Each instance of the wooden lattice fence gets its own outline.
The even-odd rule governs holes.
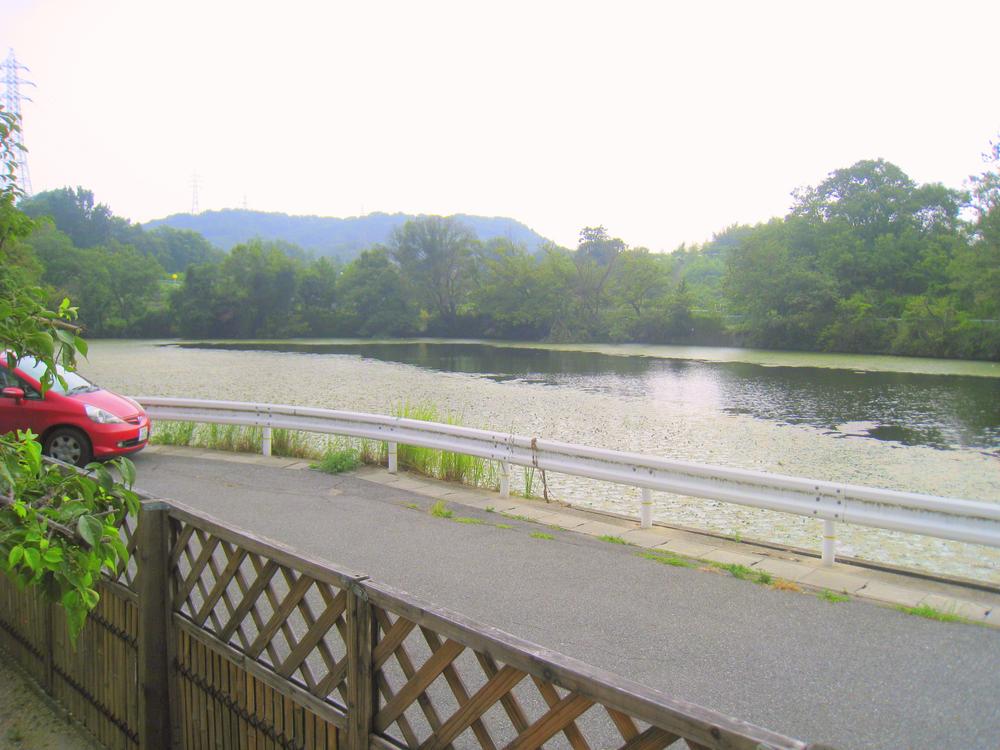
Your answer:
[[[539,748],[651,750],[669,747],[806,749],[806,744],[665,695],[424,602],[359,575],[340,570],[176,504],[146,502],[137,533],[123,530],[138,559],[119,581],[102,584],[102,603],[90,618],[75,652],[67,642],[58,612],[4,580],[0,585],[0,640],[37,681],[74,713],[108,748],[337,748],[366,749]]]

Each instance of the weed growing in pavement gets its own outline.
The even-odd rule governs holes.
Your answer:
[[[347,448],[346,450],[332,451],[328,452],[322,457],[318,463],[311,464],[311,468],[316,469],[331,474],[337,474],[357,468],[360,464],[360,460],[356,452]]]
[[[917,616],[942,622],[957,622],[970,623],[971,621],[956,614],[948,612],[944,612],[928,605],[921,605],[916,607],[897,606],[896,609],[907,614]]]
[[[769,572],[759,570],[755,570],[743,565],[737,564],[729,564],[710,562],[709,564],[717,569],[729,572],[734,577],[741,580],[749,580],[759,584],[768,585],[772,583],[773,578]]]
[[[668,552],[659,552],[650,551],[638,553],[638,557],[654,561],[661,564],[677,567],[691,568],[696,566],[693,562],[687,559]]]
[[[516,514],[502,513],[501,515],[509,519],[521,521],[526,522],[534,522],[534,520],[526,516]]]
[[[417,510],[422,510],[421,506],[416,503],[408,503],[404,506],[407,508]]]
[[[458,523],[470,525],[483,525],[486,523],[481,519],[470,517],[454,517],[452,520]]]
[[[534,532],[529,535],[533,538],[547,540],[553,540],[556,538],[551,534],[540,532]]]
[[[839,593],[826,589],[824,589],[817,594],[818,598],[831,603],[837,603],[849,601],[850,597],[845,594]]]
[[[495,527],[499,529],[512,529],[514,528],[511,524],[497,523],[499,524],[495,524]]]
[[[430,508],[430,514],[435,517],[449,519],[454,515],[452,510],[448,509],[444,501],[438,500]]]
[[[629,545],[629,543],[620,536],[608,535],[601,535],[596,538],[601,541],[613,544],[624,545]]]

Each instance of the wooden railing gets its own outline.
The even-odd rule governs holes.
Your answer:
[[[356,750],[561,747],[651,749],[667,747],[806,750],[807,744],[666,695],[419,600],[411,596],[232,527],[183,505],[146,501],[136,534],[124,529],[137,560],[117,582],[102,583],[102,600],[73,651],[55,608],[39,603],[31,593],[17,591],[5,578],[0,585],[0,640],[41,685],[58,699],[108,748],[349,748]]]

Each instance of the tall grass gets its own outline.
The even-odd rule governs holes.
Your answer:
[[[430,477],[490,489],[498,489],[500,474],[498,462],[453,452],[401,444],[397,446],[397,459],[400,467]],[[253,426],[207,424],[163,421],[156,423],[151,440],[155,444],[200,447],[208,449],[252,453],[260,453],[262,449],[262,428]],[[388,458],[387,442],[336,436],[325,436],[275,428],[272,432],[272,455],[286,457],[320,460],[331,454],[354,453],[361,464],[386,465]],[[402,403],[391,410],[392,415],[422,421],[459,425],[458,419],[451,415],[441,416],[434,405]],[[527,468],[525,472],[525,495],[531,497],[534,471]]]
[[[238,452],[257,453],[262,452],[263,428],[256,426],[205,424],[183,421],[158,421],[154,426],[151,440],[152,444],[199,447],[209,449]],[[309,434],[285,429],[273,429],[272,434],[272,455],[296,458],[319,458],[323,456],[330,442]]]
[[[407,445],[397,445],[397,460],[400,466],[423,475],[448,481],[457,482],[476,487],[498,489],[500,472],[497,462],[482,458],[448,451]],[[457,425],[461,423],[454,415],[441,416],[434,405],[404,403],[393,408],[391,412],[393,416],[423,421]]]

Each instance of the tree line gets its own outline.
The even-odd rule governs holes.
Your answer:
[[[23,272],[50,287],[54,297],[71,296],[91,336],[178,336],[196,338],[372,337],[433,336],[555,341],[735,344],[772,348],[1000,359],[1000,145],[992,145],[986,171],[972,179],[969,193],[934,184],[917,184],[898,167],[883,160],[862,161],[832,173],[821,184],[794,192],[794,204],[788,215],[754,226],[732,225],[704,244],[658,253],[628,245],[601,226],[584,228],[574,249],[548,244],[535,252],[505,239],[481,241],[462,222],[442,217],[422,217],[397,228],[387,243],[370,247],[348,263],[316,257],[288,243],[251,241],[222,254],[196,233],[161,227],[148,231],[114,215],[85,189],[51,191],[20,202],[21,211],[37,220],[34,230],[18,244]]]

